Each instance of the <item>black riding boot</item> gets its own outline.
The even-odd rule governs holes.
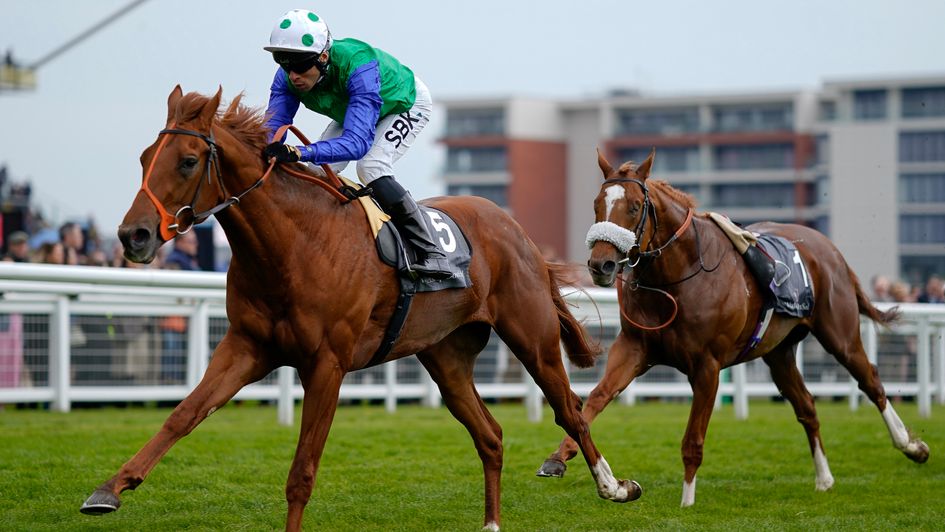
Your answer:
[[[422,276],[440,280],[452,277],[445,255],[436,245],[431,238],[422,217],[423,215],[419,207],[410,194],[391,176],[383,176],[368,184],[372,190],[372,195],[378,202],[384,211],[391,216],[393,222],[401,234],[409,243],[417,253],[417,263],[411,265],[411,269],[415,271]]]
[[[755,245],[750,245],[742,255],[744,258],[748,267],[759,283],[766,291],[770,291],[770,287],[775,275],[775,265],[771,259]]]

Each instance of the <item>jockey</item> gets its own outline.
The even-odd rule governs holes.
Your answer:
[[[264,47],[279,65],[271,87],[266,126],[274,133],[282,125],[291,124],[300,104],[332,120],[317,142],[309,145],[295,146],[283,144],[285,139],[273,139],[263,152],[267,159],[274,158],[279,162],[307,162],[318,173],[324,173],[318,165],[329,164],[338,173],[351,161],[358,161],[356,167],[359,179],[372,190],[372,195],[417,252],[417,263],[410,268],[423,276],[440,280],[451,277],[446,257],[433,241],[422,218],[423,214],[410,194],[394,179],[392,166],[406,151],[429,120],[432,109],[432,99],[426,86],[411,70],[387,53],[355,39],[333,39],[324,20],[311,11],[295,9],[280,17],[271,33],[269,46]]]

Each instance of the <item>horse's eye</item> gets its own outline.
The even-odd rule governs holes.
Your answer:
[[[198,158],[193,156],[189,156],[182,159],[179,164],[179,168],[182,172],[189,173],[193,171],[196,167],[198,163]]]

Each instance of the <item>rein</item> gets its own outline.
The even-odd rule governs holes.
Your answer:
[[[205,141],[208,146],[208,155],[204,171],[209,185],[213,169],[221,188],[226,195],[226,189],[223,182],[219,154],[223,150],[216,142],[211,128],[208,136],[196,131],[177,128],[173,122],[170,127],[160,131],[161,140],[145,175],[141,188],[155,206],[161,218],[160,231],[162,238],[166,241],[173,239],[177,234],[187,233],[196,225],[223,210],[239,202],[244,196],[262,185],[271,174],[277,162],[273,159],[264,173],[256,182],[242,192],[229,198],[205,211],[195,212],[194,205],[198,198],[203,182],[202,177],[198,182],[195,192],[189,203],[181,207],[172,215],[150,189],[149,181],[158,157],[168,141],[169,135],[177,134],[193,136]],[[321,165],[326,175],[325,180],[311,175],[283,163],[282,170],[292,176],[315,184],[325,189],[343,204],[350,201],[360,194],[352,188],[342,183],[331,167],[325,163]],[[294,125],[288,124],[280,127],[273,138],[282,138],[288,131],[292,131],[304,144],[309,144],[308,140]],[[189,221],[182,221],[182,215],[189,212]]]

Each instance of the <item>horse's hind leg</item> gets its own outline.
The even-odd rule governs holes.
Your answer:
[[[796,365],[794,354],[796,344],[788,341],[781,344],[763,357],[770,370],[772,378],[783,396],[792,404],[796,418],[804,428],[807,436],[816,471],[815,486],[818,491],[825,491],[831,488],[834,482],[824,451],[819,430],[820,426],[816,411],[813,397],[805,386],[802,376]]]
[[[572,391],[562,362],[559,340],[559,324],[555,309],[551,306],[544,315],[541,309],[533,306],[527,318],[511,317],[500,320],[496,327],[497,333],[521,362],[543,392],[555,414],[555,421],[580,447],[597,485],[598,494],[603,498],[617,502],[629,502],[640,497],[642,490],[635,481],[619,480],[615,478],[607,462],[597,449],[590,435],[587,420],[581,415],[581,399]]]
[[[718,389],[720,368],[718,363],[714,358],[706,357],[702,364],[692,369],[689,374],[689,381],[693,391],[693,399],[688,423],[681,447],[682,460],[684,465],[684,480],[681,507],[693,506],[695,499],[696,473],[702,462],[705,435],[713,410]]]
[[[587,423],[591,424],[598,414],[626,388],[634,379],[645,371],[643,354],[638,344],[630,340],[624,334],[619,334],[609,350],[605,371],[600,381],[591,392],[581,412]],[[536,474],[542,477],[562,477],[566,470],[565,462],[575,456],[578,451],[578,446],[574,439],[567,435],[561,443],[558,449],[547,458]]]
[[[920,439],[912,436],[901,420],[893,407],[888,401],[876,367],[869,362],[861,341],[859,330],[859,318],[855,310],[843,313],[834,307],[829,315],[813,322],[812,332],[826,350],[834,356],[850,373],[857,381],[859,387],[876,406],[881,414],[889,432],[894,446],[915,462],[924,463],[929,458],[929,446]],[[853,317],[842,322],[836,316],[849,315]]]
[[[120,505],[120,492],[129,489],[135,489],[177,441],[188,434],[211,413],[223,405],[242,387],[263,377],[272,369],[271,365],[263,361],[255,347],[228,334],[219,344],[200,383],[174,410],[158,433],[125,464],[121,468],[118,473],[95,490],[80,509],[83,513],[95,515],[117,510]]]
[[[439,388],[445,404],[455,418],[464,425],[472,438],[483,465],[485,505],[484,530],[498,531],[500,520],[500,478],[503,461],[502,430],[485,406],[474,385],[473,372],[475,357],[487,343],[491,331],[486,324],[469,324],[454,332],[438,344],[418,354],[418,358]]]

